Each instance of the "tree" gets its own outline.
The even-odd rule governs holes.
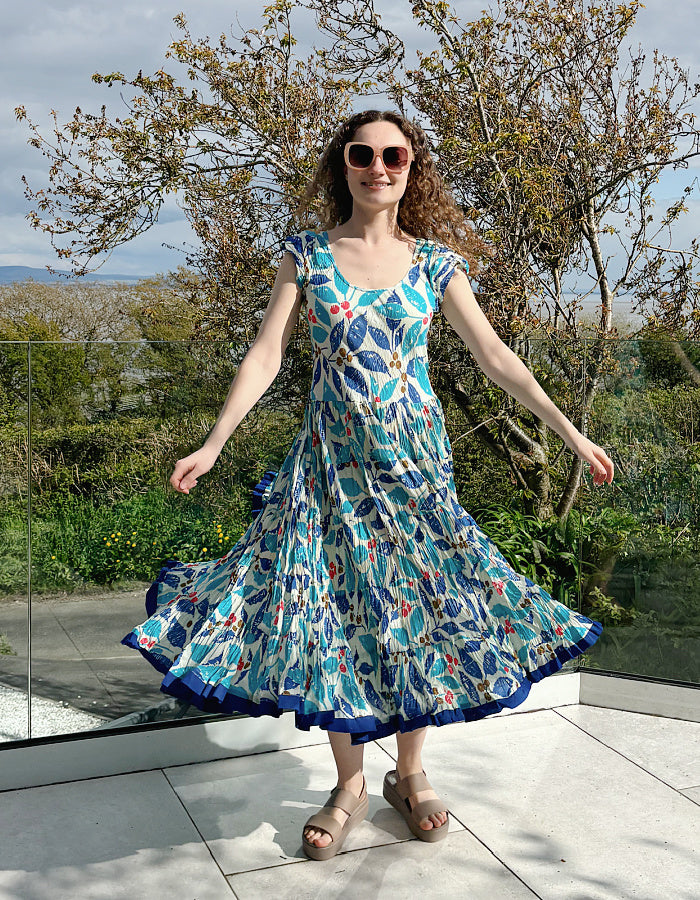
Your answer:
[[[649,69],[640,50],[623,66],[620,51],[640,9],[638,0],[619,5],[608,0],[502,0],[498,13],[486,12],[474,22],[462,23],[444,0],[412,0],[413,16],[437,44],[435,51],[419,54],[418,68],[407,68],[402,40],[382,25],[371,0],[277,0],[263,10],[263,26],[214,45],[192,39],[183,16],[175,18],[183,36],[172,44],[169,55],[186,66],[191,90],[164,71],[129,79],[119,73],[93,76],[97,82],[131,88],[136,94],[123,121],[77,112],[67,126],[56,125],[52,144],[33,129],[32,142],[50,159],[50,188],[27,192],[37,205],[31,222],[51,235],[59,252],[79,273],[110,249],[149,228],[168,194],[177,194],[202,246],[188,258],[198,275],[192,301],[201,305],[200,333],[250,343],[267,298],[274,268],[269,263],[282,235],[307,223],[296,222],[292,212],[327,140],[355,99],[386,92],[401,110],[415,111],[433,138],[436,158],[460,203],[495,251],[478,279],[478,297],[500,335],[534,370],[584,432],[602,378],[611,366],[612,309],[617,293],[632,288],[651,299],[654,285],[665,278],[670,286],[663,315],[672,317],[680,302],[695,302],[692,247],[680,266],[660,239],[683,211],[683,203],[670,208],[654,231],[652,187],[664,169],[684,166],[700,152],[691,106],[699,92],[675,61],[656,53]],[[460,406],[488,450],[506,460],[530,508],[539,515],[566,515],[574,501],[582,467],[575,459],[556,480],[551,477],[564,462],[563,447],[544,425],[488,384],[439,317],[431,333],[436,388]],[[291,15],[294,6],[313,11],[326,44],[306,60],[295,59]],[[577,321],[578,302],[567,302],[563,285],[576,273],[600,299],[600,320],[588,340]],[[280,382],[281,391],[297,391],[308,382],[308,361],[301,342],[293,341],[291,377]],[[617,241],[616,271],[605,248]],[[690,286],[681,299],[674,290],[681,278]]]

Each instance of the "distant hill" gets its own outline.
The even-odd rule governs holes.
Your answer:
[[[60,282],[69,283],[68,279],[61,277],[70,274],[64,271],[59,274],[50,273],[47,269],[22,266],[0,266],[0,285],[24,281],[31,279],[37,282]],[[119,282],[136,283],[150,276],[142,276],[111,274],[89,274],[78,280],[108,283],[115,283]],[[73,282],[77,279],[69,279]]]

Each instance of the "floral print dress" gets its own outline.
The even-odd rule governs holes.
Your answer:
[[[305,294],[309,332],[313,350],[313,371],[303,423],[261,509],[234,547],[221,559],[196,562],[168,561],[146,594],[147,619],[121,641],[138,650],[165,676],[160,689],[207,711],[276,716],[294,710],[295,726],[350,733],[353,745],[424,726],[474,720],[524,702],[531,686],[589,648],[602,632],[602,625],[566,607],[512,567],[459,503],[454,485],[452,453],[441,405],[428,380],[427,335],[455,268],[469,269],[465,258],[434,242],[418,239],[409,273],[391,289],[365,290],[349,284],[336,267],[326,232],[303,231],[282,241],[296,261],[297,283]]]

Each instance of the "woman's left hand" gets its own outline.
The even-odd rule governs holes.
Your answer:
[[[614,475],[614,464],[602,448],[583,436],[581,438],[573,448],[578,457],[589,463],[589,471],[593,476],[593,484],[600,485],[606,482],[611,483]]]

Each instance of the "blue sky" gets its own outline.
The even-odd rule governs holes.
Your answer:
[[[30,117],[48,131],[50,109],[57,110],[60,122],[68,120],[77,104],[85,111],[98,111],[103,101],[115,108],[115,94],[91,82],[92,73],[119,70],[130,76],[141,69],[149,73],[163,65],[166,47],[177,32],[171,18],[184,11],[193,35],[217,37],[238,20],[243,28],[256,27],[264,3],[217,0],[139,3],[128,0],[122,3],[29,0],[4,9],[0,40],[0,265],[25,265],[39,267],[58,264],[46,236],[31,229],[25,218],[28,208],[20,180],[22,173],[36,186],[45,181],[45,166],[39,153],[26,146],[27,128],[15,122],[14,107],[24,104]],[[655,46],[691,69],[696,81],[700,76],[700,51],[697,36],[700,31],[700,1],[678,0],[672,5],[662,0],[647,0],[632,35],[632,44],[641,44],[650,54]],[[165,210],[157,227],[115,251],[101,271],[145,275],[171,270],[183,261],[181,255],[162,244],[181,245],[190,239],[189,228],[174,203]],[[402,35],[410,51],[425,45],[426,35],[412,23],[409,0],[376,0],[385,23]],[[689,177],[687,172],[668,175],[659,185],[657,204],[677,196]],[[453,9],[465,20],[478,16],[488,0],[452,0]],[[697,233],[700,207],[697,200],[678,233],[678,246]],[[310,23],[301,26],[302,45],[314,39]]]

